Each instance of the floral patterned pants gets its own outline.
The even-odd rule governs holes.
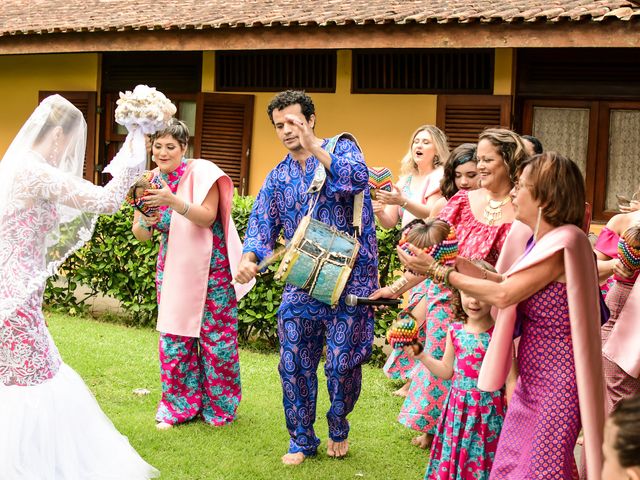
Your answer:
[[[241,397],[240,371],[237,344],[237,310],[234,298],[232,306],[221,307],[219,303],[208,299],[205,306],[205,311],[200,338],[185,337],[171,334],[161,334],[159,343],[162,391],[162,396],[155,421],[176,424],[188,421],[200,414],[207,423],[218,426],[228,423],[234,420]]]

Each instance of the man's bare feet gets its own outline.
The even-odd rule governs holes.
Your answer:
[[[301,452],[296,452],[298,453],[289,453],[285,454],[282,458],[282,463],[285,465],[298,465],[302,463],[305,459],[305,455]]]
[[[410,386],[411,381],[407,381],[401,388],[393,392],[393,395],[402,397],[406,397],[408,394]]]
[[[159,430],[167,430],[173,428],[173,425],[165,422],[160,422],[156,423],[156,428]]]
[[[347,454],[349,449],[349,445],[348,440],[346,440],[339,442],[335,442],[328,438],[327,445],[327,456],[335,458],[344,458]]]
[[[413,446],[414,445],[417,446],[422,449],[426,449],[430,448],[431,445],[433,440],[433,435],[427,434],[428,433],[423,433],[423,434],[417,437],[412,438],[411,442]]]

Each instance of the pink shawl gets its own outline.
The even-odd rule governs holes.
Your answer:
[[[527,255],[514,260],[522,252],[531,231],[525,224],[515,222],[503,248],[504,259],[499,264],[504,268],[509,263],[513,264],[504,275],[508,276],[539,263],[559,251],[563,251],[574,357],[581,418],[584,431],[587,472],[590,480],[600,479],[602,456],[601,450],[604,422],[604,393],[600,338],[600,323],[597,272],[591,246],[585,234],[577,226],[567,225],[556,228],[544,236],[540,240]],[[498,311],[495,329],[482,365],[478,382],[479,388],[488,391],[495,391],[504,385],[511,363],[511,349],[517,304]]]
[[[615,363],[628,374],[635,378],[640,378],[640,280],[636,280],[630,292],[626,302],[617,319],[615,325],[603,347],[603,352],[604,356]]]
[[[443,176],[444,172],[442,167],[438,167],[430,173],[427,177],[425,182],[423,196],[423,201],[425,201],[431,196],[437,193],[440,193],[440,183]]]
[[[202,318],[206,299],[213,238],[211,228],[199,226],[175,212],[171,216],[170,231],[168,240],[157,326],[160,332],[189,337],[199,337]],[[237,271],[242,251],[242,245],[231,215],[233,195],[233,184],[230,178],[211,161],[197,159],[190,161],[178,185],[177,196],[193,204],[200,206],[213,185],[217,183],[219,191],[219,201],[218,216],[222,223],[232,275]],[[248,292],[256,281],[243,285],[235,284],[236,296],[238,300]]]

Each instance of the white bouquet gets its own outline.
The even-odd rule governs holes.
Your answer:
[[[144,134],[152,134],[165,127],[167,123],[176,113],[176,107],[163,93],[158,91],[153,87],[149,87],[145,85],[137,85],[133,91],[120,92],[120,98],[116,101],[115,119],[117,123],[126,127],[128,131],[132,131],[138,125]]]
[[[142,171],[146,165],[147,154],[144,134],[152,134],[166,127],[168,122],[178,110],[163,93],[145,85],[137,85],[133,91],[120,92],[120,98],[116,101],[115,119],[117,123],[126,127],[129,132],[123,146],[103,171],[115,175],[127,168],[135,168]]]

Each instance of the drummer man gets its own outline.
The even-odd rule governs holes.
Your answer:
[[[281,231],[287,242],[291,239],[314,196],[307,193],[317,168],[324,166],[327,174],[313,217],[353,236],[353,213],[354,195],[364,191],[361,233],[358,237],[360,248],[353,270],[337,306],[333,308],[311,297],[303,290],[287,283],[278,313],[277,329],[280,345],[279,371],[282,383],[284,412],[290,439],[288,451],[282,458],[283,464],[296,465],[316,454],[320,441],[314,430],[318,384],[317,371],[325,339],[327,347],[325,370],[330,401],[327,417],[329,429],[327,452],[328,456],[340,458],[347,454],[349,427],[347,416],[353,409],[361,390],[361,365],[370,356],[374,334],[373,307],[363,305],[347,306],[344,300],[347,293],[366,298],[378,288],[377,249],[374,219],[368,187],[368,171],[362,153],[352,140],[341,136],[332,154],[323,148],[329,141],[315,136],[315,108],[311,98],[301,91],[288,90],[277,94],[266,109],[278,137],[288,152],[285,158],[268,174],[256,199],[249,219],[241,262],[235,280],[245,284],[258,273],[258,263],[271,255]]]

